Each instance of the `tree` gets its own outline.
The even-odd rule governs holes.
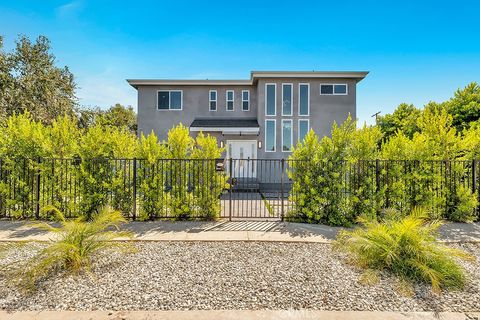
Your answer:
[[[114,104],[116,105],[110,107],[107,111],[100,113],[98,120],[100,124],[110,126],[126,129],[136,134],[137,130],[137,118],[135,112],[131,106],[126,107],[118,103]]]
[[[0,41],[0,118],[5,118],[11,115],[29,111],[33,119],[45,123],[51,123],[56,117],[64,115],[73,115],[77,102],[75,95],[76,86],[73,75],[67,67],[60,68],[55,65],[56,60],[54,55],[50,52],[50,41],[44,36],[39,36],[33,44],[28,37],[22,36],[17,40],[15,49],[11,52],[7,53],[3,51],[2,38]]]
[[[453,118],[453,122],[452,123],[459,133],[469,128],[471,123],[480,119],[480,86],[476,82],[472,82],[462,90],[458,89],[452,98],[445,103],[446,109]]]
[[[418,109],[412,104],[401,103],[395,110],[392,114],[387,114],[384,116],[379,116],[378,121],[378,125],[384,136],[384,139],[387,140],[392,136],[398,131],[401,130],[407,137],[412,138],[414,133],[418,131],[418,127],[416,123],[417,119],[421,115],[421,110]]]

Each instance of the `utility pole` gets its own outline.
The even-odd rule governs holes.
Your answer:
[[[375,117],[376,123],[378,122],[378,115],[382,112],[380,111],[377,112],[371,116],[374,117]]]

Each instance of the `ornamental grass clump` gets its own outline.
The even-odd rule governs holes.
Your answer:
[[[34,224],[37,228],[54,233],[56,237],[50,240],[45,248],[24,263],[16,263],[12,273],[11,278],[15,284],[28,291],[34,289],[37,283],[58,271],[76,274],[82,271],[90,271],[94,258],[100,253],[111,250],[117,250],[123,252],[130,251],[133,247],[124,241],[113,241],[117,238],[132,238],[132,233],[119,230],[119,226],[126,221],[120,212],[105,207],[96,214],[90,222],[83,217],[67,221],[61,213],[57,212],[59,227],[44,223]]]
[[[472,256],[461,250],[449,247],[436,241],[437,230],[442,222],[428,220],[428,214],[424,209],[416,208],[407,216],[401,219],[387,218],[383,221],[379,222],[375,220],[360,220],[364,226],[351,231],[344,231],[338,236],[335,246],[339,249],[347,253],[355,265],[365,268],[369,272],[373,270],[388,270],[404,280],[429,283],[433,291],[438,293],[443,289],[460,289],[464,287],[466,280],[465,270],[457,263],[456,258],[467,260],[475,259]]]

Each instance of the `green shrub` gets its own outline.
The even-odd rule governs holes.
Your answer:
[[[28,261],[15,264],[16,268],[13,272],[13,281],[22,288],[29,290],[34,289],[38,281],[48,277],[54,272],[62,270],[71,273],[78,273],[82,271],[89,271],[96,255],[107,250],[120,250],[122,251],[133,248],[129,244],[123,241],[111,241],[116,238],[123,237],[132,237],[131,233],[118,230],[119,226],[126,221],[120,212],[111,210],[105,207],[96,214],[91,222],[86,221],[84,217],[80,217],[75,220],[66,221],[61,213],[57,212],[58,218],[61,222],[61,227],[56,227],[46,223],[41,223],[34,226],[43,230],[55,233],[56,237],[48,242],[46,247]]]
[[[348,253],[351,260],[357,265],[368,270],[387,270],[403,279],[429,283],[434,291],[438,292],[444,288],[458,289],[465,285],[466,277],[464,269],[456,262],[455,257],[465,259],[473,259],[470,255],[460,250],[449,247],[436,241],[436,232],[441,224],[439,221],[429,221],[425,210],[416,208],[407,216],[399,220],[387,220],[380,222],[373,220],[363,220],[364,227],[359,227],[352,231],[344,231],[340,233],[335,243],[335,247]]]
[[[453,198],[451,200],[450,209],[447,213],[446,218],[452,221],[463,222],[472,222],[477,218],[475,213],[475,209],[478,205],[477,195],[471,192],[471,190],[461,185],[457,188]]]

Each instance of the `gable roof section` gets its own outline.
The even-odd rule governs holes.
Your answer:
[[[133,87],[137,89],[139,86],[162,85],[201,85],[205,86],[218,85],[251,85],[256,84],[257,80],[263,78],[341,78],[346,79],[344,78],[354,79],[358,82],[365,78],[368,73],[367,71],[363,71],[359,72],[355,71],[252,71],[251,74],[250,80],[213,80],[205,79],[207,80],[165,79],[127,79],[127,82]]]

